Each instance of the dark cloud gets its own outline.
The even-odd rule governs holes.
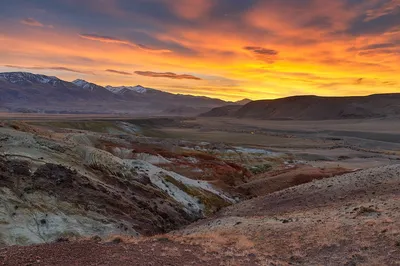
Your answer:
[[[358,50],[373,50],[377,49],[390,48],[399,47],[400,45],[396,43],[375,43],[377,44],[373,44],[362,47]]]
[[[135,71],[135,74],[150,77],[162,78],[179,79],[184,79],[197,80],[201,80],[201,78],[192,75],[186,74],[178,74],[170,72],[161,72],[141,71]]]
[[[267,49],[262,47],[250,46],[245,46],[244,49],[252,52],[259,55],[268,55],[273,56],[278,55],[279,52],[275,50],[271,49]]]
[[[400,6],[397,11],[393,11],[392,13],[385,14],[381,16],[372,19],[368,19],[368,15],[364,14],[353,21],[348,28],[346,32],[353,35],[361,35],[378,34],[382,34],[400,26]]]
[[[132,75],[132,73],[121,71],[110,69],[108,69],[104,71],[117,74],[124,75]]]
[[[254,46],[245,46],[247,47],[243,47],[243,49],[252,52],[255,56],[256,58],[270,64],[274,63],[277,59],[277,57],[279,53],[277,50]]]
[[[397,0],[382,0],[377,2],[377,4],[366,12],[367,18],[366,16],[365,21],[369,21],[390,14],[399,14],[400,12],[400,2]]]
[[[45,70],[54,70],[71,72],[85,74],[91,74],[93,75],[95,73],[91,72],[83,71],[71,68],[59,66],[52,67],[36,66],[22,66],[8,65],[4,65],[4,67],[12,68],[17,69],[26,69]]]

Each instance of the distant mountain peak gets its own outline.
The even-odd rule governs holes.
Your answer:
[[[241,105],[245,105],[253,101],[253,100],[246,98],[235,102],[235,104]]]
[[[72,82],[72,83],[79,87],[87,90],[94,91],[99,88],[100,88],[104,89],[102,87],[96,84],[88,82],[88,81],[81,79],[77,79],[73,81]]]
[[[144,94],[151,90],[140,85],[136,85],[138,86],[120,86],[116,87],[110,86],[106,86],[105,88],[110,91],[116,94],[123,95],[128,92],[135,92],[140,94]]]
[[[57,78],[57,77],[41,75],[39,74],[34,74],[26,72],[7,72],[3,73],[0,73],[0,78],[14,84],[19,84],[21,85],[38,83],[55,85],[62,82],[63,81]]]

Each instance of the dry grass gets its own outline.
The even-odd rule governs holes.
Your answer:
[[[169,236],[169,240],[172,237],[172,241],[175,241],[183,244],[190,245],[199,245],[203,247],[207,252],[212,252],[216,253],[224,251],[227,249],[233,249],[242,254],[244,253],[248,254],[257,252],[254,248],[255,244],[245,236],[241,234],[235,234],[234,232],[224,231],[226,232],[204,233],[199,233],[186,236]]]

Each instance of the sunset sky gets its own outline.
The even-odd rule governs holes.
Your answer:
[[[53,75],[69,81],[80,78],[103,85],[141,85],[178,93],[210,96],[230,100],[238,100],[244,98],[265,99],[308,94],[332,96],[337,95],[363,95],[388,92],[400,92],[400,0],[169,0],[0,0],[0,72],[11,71],[25,71]]]

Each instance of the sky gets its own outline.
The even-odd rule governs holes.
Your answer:
[[[141,85],[176,93],[202,95],[229,100],[250,99],[268,99],[299,95],[341,96],[396,92],[400,92],[400,0],[162,0],[0,0],[0,72],[23,71],[52,75],[70,81],[79,78],[102,85]]]

